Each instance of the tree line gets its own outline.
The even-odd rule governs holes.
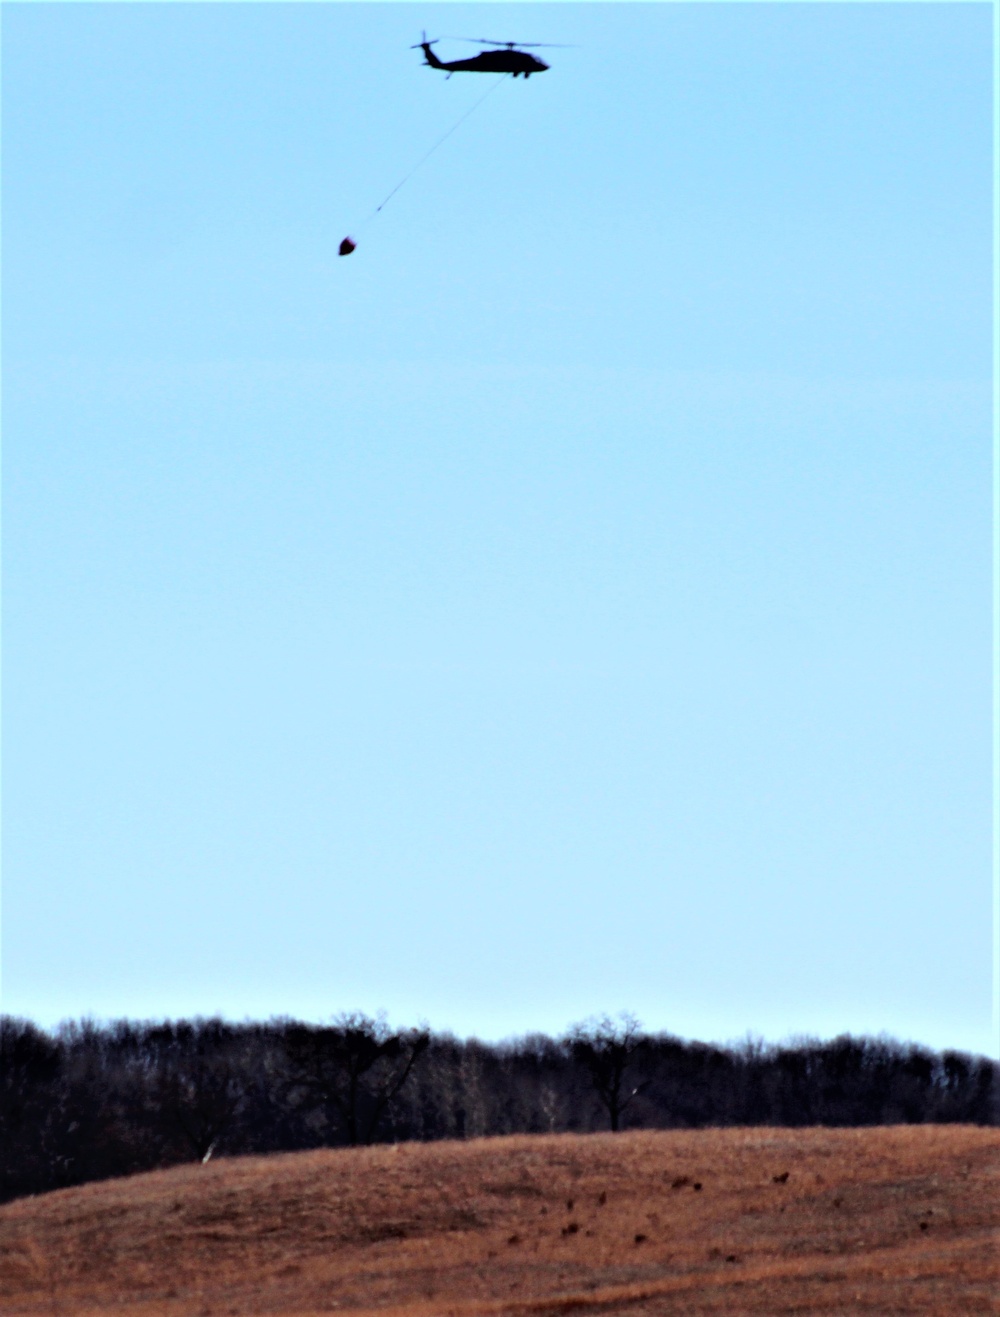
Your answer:
[[[239,1024],[211,1018],[176,1022],[70,1022],[49,1033],[24,1020],[0,1016],[0,1200],[211,1157],[410,1140],[433,1140],[519,1133],[749,1125],[845,1126],[937,1122],[1000,1124],[1000,1066],[986,1058],[870,1037],[718,1046],[643,1031],[632,1016],[591,1020],[556,1038],[536,1034],[496,1045],[418,1029],[391,1030],[384,1019],[348,1013],[320,1026],[285,1019]]]

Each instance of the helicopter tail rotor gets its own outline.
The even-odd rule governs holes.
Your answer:
[[[424,53],[424,61],[427,66],[437,69],[441,69],[445,67],[434,53],[432,49],[433,44],[437,44],[436,39],[429,42],[426,38],[426,33],[422,33],[423,40],[411,49],[421,48]]]

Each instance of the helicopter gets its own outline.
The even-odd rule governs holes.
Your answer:
[[[458,71],[510,74],[515,78],[520,75],[527,79],[531,74],[547,70],[550,66],[531,54],[526,53],[528,48],[537,48],[551,43],[532,43],[528,46],[520,47],[515,42],[501,42],[462,38],[455,39],[492,47],[468,59],[443,62],[434,54],[432,47],[437,41],[428,41],[424,32],[422,41],[410,49],[420,48],[424,51],[426,65],[447,72],[448,76]]]

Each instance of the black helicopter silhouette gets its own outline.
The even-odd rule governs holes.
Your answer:
[[[458,71],[510,74],[515,78],[520,75],[527,79],[531,74],[547,70],[549,65],[525,51],[551,43],[530,43],[523,48],[512,42],[499,42],[477,39],[457,38],[453,39],[494,47],[468,59],[443,62],[434,54],[432,47],[438,40],[428,41],[424,32],[422,41],[411,49],[421,48],[424,52],[426,65],[447,72],[448,76]]]

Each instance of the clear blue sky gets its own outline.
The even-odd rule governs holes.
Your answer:
[[[353,1007],[486,1038],[562,1028],[597,1011],[635,1010],[648,1028],[708,1039],[874,1032],[990,1052],[991,8],[987,5],[3,5],[4,761],[3,1009],[47,1024],[69,1016],[325,1016]],[[368,225],[371,210],[490,83],[431,72],[409,45],[427,32],[565,43],[546,74],[500,86]]]

